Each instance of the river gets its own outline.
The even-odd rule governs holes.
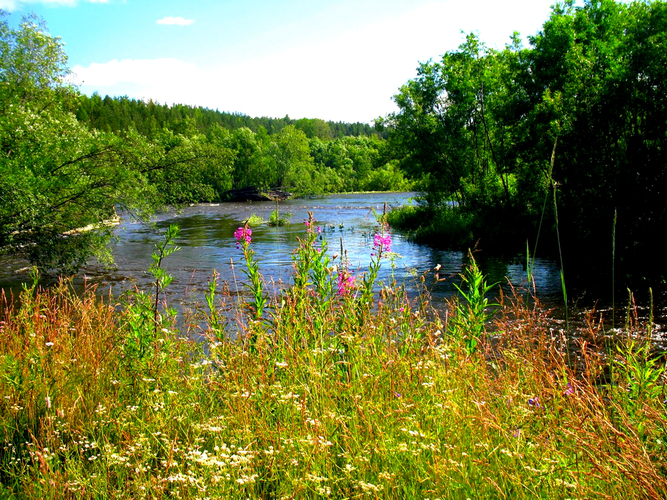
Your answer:
[[[277,206],[272,202],[201,204],[187,207],[178,212],[166,212],[156,215],[154,227],[125,217],[115,231],[116,241],[111,245],[116,267],[110,270],[94,263],[86,266],[76,278],[77,285],[82,286],[83,281],[96,284],[104,294],[110,289],[115,296],[134,287],[149,290],[151,279],[147,272],[155,244],[170,224],[177,224],[181,231],[177,243],[181,249],[164,260],[163,267],[175,277],[166,294],[169,303],[180,309],[180,305],[202,300],[206,284],[215,270],[232,290],[243,290],[244,275],[241,251],[236,248],[233,233],[252,213],[266,220]],[[381,214],[385,205],[389,208],[412,203],[414,193],[367,193],[334,195],[280,202],[280,214],[291,213],[290,223],[281,227],[271,227],[267,224],[254,225],[252,246],[260,263],[261,272],[273,290],[278,290],[285,282],[289,282],[292,271],[292,253],[297,246],[297,238],[304,235],[304,223],[310,210],[329,245],[329,254],[340,253],[341,247],[346,251],[351,268],[358,274],[367,269],[372,251],[373,237],[378,225],[374,211]],[[419,276],[427,272],[426,281],[436,304],[457,292],[453,286],[466,263],[464,252],[442,250],[426,245],[414,244],[398,232],[392,235],[392,251],[397,255],[395,259],[384,263],[379,276],[380,281],[388,282],[393,274],[399,283],[404,283],[410,292],[417,293]],[[537,258],[533,269],[538,297],[546,306],[560,310],[563,304],[558,264],[551,260]],[[490,283],[499,282],[507,288],[509,282],[518,287],[526,286],[525,262],[488,259],[482,253],[477,258]],[[22,264],[5,258],[0,274],[0,284],[6,288],[17,290],[27,274],[15,273]],[[432,269],[441,265],[439,274],[444,280],[434,284]]]

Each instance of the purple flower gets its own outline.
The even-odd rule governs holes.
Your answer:
[[[380,256],[383,252],[391,252],[391,244],[392,242],[390,233],[376,233],[374,237],[374,248]]]
[[[346,269],[341,271],[338,275],[338,295],[342,297],[346,296],[355,289],[355,277]]]
[[[237,248],[251,244],[251,240],[252,230],[246,225],[241,227],[240,227],[234,232],[234,236],[236,240],[237,244]]]
[[[574,390],[570,383],[568,382],[567,386],[564,392],[562,393],[565,395],[570,395],[574,394],[575,391]]]
[[[531,406],[538,408],[541,408],[539,397],[535,397],[528,400],[528,404]]]

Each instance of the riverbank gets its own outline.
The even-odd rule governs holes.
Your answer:
[[[604,356],[605,338],[596,320],[574,335],[578,360],[535,300],[526,305],[523,291],[484,308],[483,278],[469,267],[467,301],[451,303],[445,314],[433,309],[426,294],[409,299],[403,288],[389,283],[379,293],[368,293],[369,274],[338,281],[341,269],[321,274],[335,263],[317,260],[322,253],[315,232],[308,232],[299,251],[297,269],[311,280],[296,280],[259,315],[256,300],[241,300],[213,275],[205,297],[179,330],[151,294],[137,293],[119,306],[114,298],[100,299],[91,288],[84,294],[74,293],[67,281],[50,290],[27,290],[16,308],[4,301],[0,310],[0,452],[0,496],[20,495],[25,498],[110,497],[249,498],[596,498],[600,497],[659,498],[667,494],[663,367],[648,355],[652,324],[640,324],[631,314],[611,356]],[[385,240],[376,240],[375,264],[386,267]],[[231,307],[237,311],[233,320],[219,313]],[[492,323],[478,321],[494,310]]]

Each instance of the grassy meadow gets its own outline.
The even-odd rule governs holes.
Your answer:
[[[294,283],[276,297],[266,294],[248,226],[237,231],[238,251],[247,264],[247,294],[235,295],[213,275],[201,305],[176,326],[173,314],[162,304],[161,293],[171,279],[160,267],[174,247],[175,228],[156,249],[151,269],[156,287],[121,297],[102,297],[93,289],[76,294],[67,280],[49,289],[27,286],[17,304],[5,297],[0,305],[0,498],[402,498],[664,498],[667,494],[665,397],[662,384],[663,367],[652,358],[648,338],[652,325],[638,321],[631,314],[611,346],[598,319],[573,335],[572,350],[534,297],[522,290],[491,305],[485,296],[490,291],[473,260],[463,277],[461,296],[440,313],[430,306],[427,294],[409,298],[399,284],[375,282],[379,267],[391,263],[391,235],[383,228],[378,229],[371,266],[362,276],[348,270],[344,255],[331,258],[311,221],[294,255]]]

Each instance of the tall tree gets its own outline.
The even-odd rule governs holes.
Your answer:
[[[91,132],[78,122],[72,111],[77,94],[65,84],[67,59],[60,40],[49,35],[44,25],[31,17],[24,19],[17,29],[11,29],[4,18],[0,23],[0,108],[3,118],[0,122],[0,251],[18,253],[44,269],[71,270],[80,265],[91,255],[105,256],[110,230],[103,222],[114,217],[116,205],[136,211],[147,208],[146,184],[141,171],[153,157],[152,147],[136,134],[123,139],[100,132]]]
[[[493,243],[507,238],[519,245],[535,233],[544,208],[552,230],[558,225],[561,244],[568,267],[582,261],[582,270],[610,270],[612,261],[598,258],[599,252],[610,252],[612,232],[616,235],[616,264],[634,276],[667,275],[667,267],[651,238],[667,230],[667,212],[664,208],[667,168],[667,4],[662,0],[626,2],[610,0],[587,0],[582,7],[569,0],[556,5],[541,31],[530,39],[531,48],[522,49],[515,34],[510,45],[500,52],[488,50],[472,35],[456,51],[445,54],[440,62],[420,64],[417,77],[403,86],[395,98],[400,110],[386,119],[391,146],[406,172],[421,177],[426,193],[426,202],[432,211],[442,210],[444,199],[458,200],[457,213],[466,215],[471,231]]]

